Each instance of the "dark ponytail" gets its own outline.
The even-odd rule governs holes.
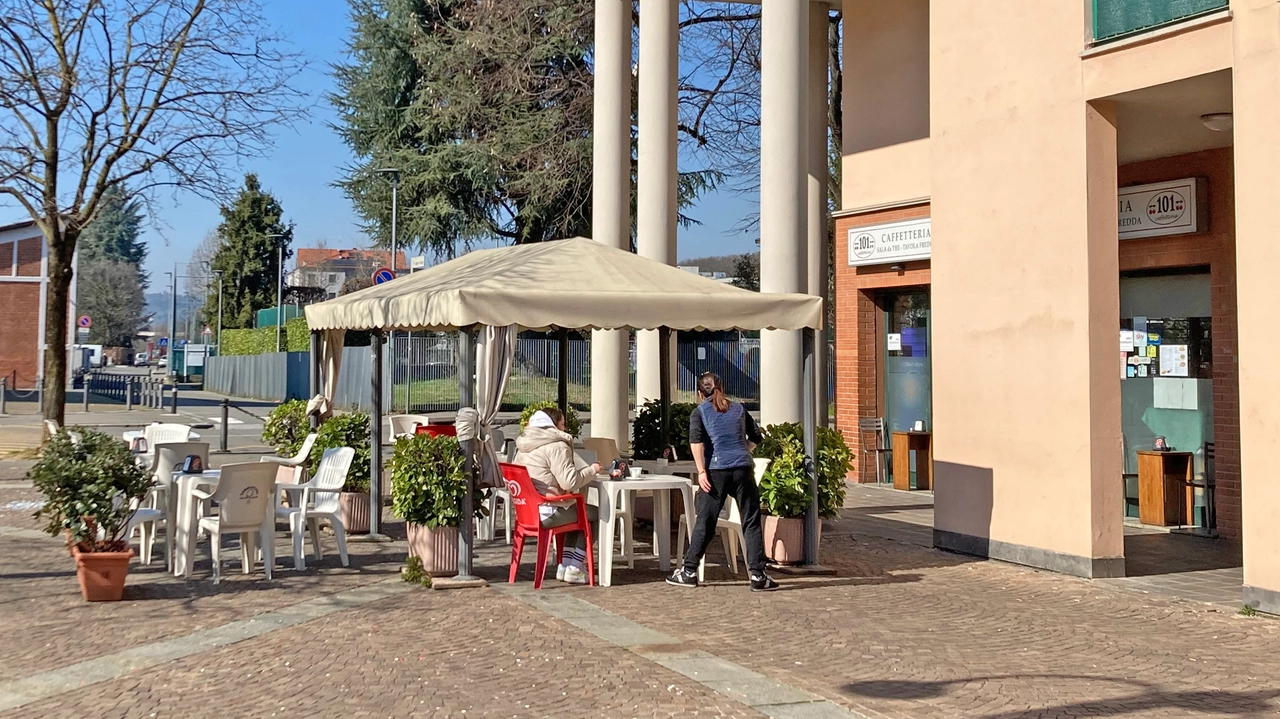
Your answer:
[[[698,378],[698,386],[699,392],[704,399],[709,400],[718,412],[724,412],[728,410],[730,405],[730,400],[724,393],[722,381],[715,373],[705,372]]]

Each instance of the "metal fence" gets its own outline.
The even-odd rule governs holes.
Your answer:
[[[388,413],[454,412],[459,408],[456,333],[398,333],[383,346],[383,406]],[[677,336],[675,378],[677,386],[674,402],[696,402],[695,383],[701,373],[710,371],[722,376],[728,393],[754,409],[759,403],[760,348],[758,338],[706,341]],[[208,358],[206,388],[231,395],[277,400],[308,397],[309,374],[307,353],[278,354]],[[560,343],[554,338],[518,338],[514,361],[503,402],[505,409],[517,409],[534,402],[557,399]],[[369,347],[345,347],[333,405],[338,408],[370,409],[371,355]],[[590,339],[568,340],[568,401],[585,409],[590,403]],[[629,371],[632,402],[635,397],[635,345],[631,344]]]
[[[272,353],[257,355],[217,356],[206,358],[204,387],[211,391],[234,396],[275,401],[285,401],[291,399],[306,399],[309,395],[309,353]]]

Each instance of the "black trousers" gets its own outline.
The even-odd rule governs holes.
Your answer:
[[[684,560],[684,569],[690,573],[696,572],[706,550],[716,534],[716,529],[720,514],[728,497],[734,498],[741,513],[747,563],[752,573],[764,572],[765,562],[759,495],[754,478],[754,468],[750,466],[719,470],[709,470],[710,492],[699,492],[695,501],[697,515],[694,520],[692,538]]]

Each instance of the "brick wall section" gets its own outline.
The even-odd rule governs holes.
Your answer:
[[[871,456],[867,456],[867,476],[862,476],[862,438],[858,430],[858,419],[882,416],[879,400],[878,316],[884,310],[880,299],[886,290],[930,285],[930,262],[922,261],[905,263],[902,271],[890,270],[888,265],[853,267],[848,266],[848,233],[849,229],[930,216],[930,207],[926,204],[837,218],[836,223],[835,279],[836,283],[836,347],[835,351],[836,427],[841,430],[854,453],[854,467],[849,476],[852,481],[876,482]]]
[[[28,277],[39,277],[41,272],[42,241],[36,238],[19,241],[18,246],[18,275]]]
[[[35,282],[5,282],[0,279],[0,306],[5,309],[0,314],[0,376],[7,377],[11,388],[26,389],[34,387],[38,376],[39,314],[40,284]]]
[[[7,243],[0,243],[0,277],[6,277],[14,274],[13,270],[14,266],[13,258],[14,244],[12,241]]]
[[[1124,186],[1193,177],[1207,178],[1208,182],[1209,223],[1206,232],[1197,234],[1121,241],[1120,246],[1120,267],[1122,271],[1199,266],[1210,268],[1214,386],[1214,437],[1216,445],[1216,502],[1217,526],[1222,537],[1239,540],[1241,531],[1239,379],[1237,357],[1237,316],[1233,165],[1232,151],[1228,148],[1126,165],[1119,168],[1119,185]]]

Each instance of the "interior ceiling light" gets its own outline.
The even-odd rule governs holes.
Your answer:
[[[1210,130],[1216,132],[1223,132],[1231,130],[1233,126],[1233,117],[1232,113],[1211,113],[1200,116],[1200,119],[1204,126]]]

